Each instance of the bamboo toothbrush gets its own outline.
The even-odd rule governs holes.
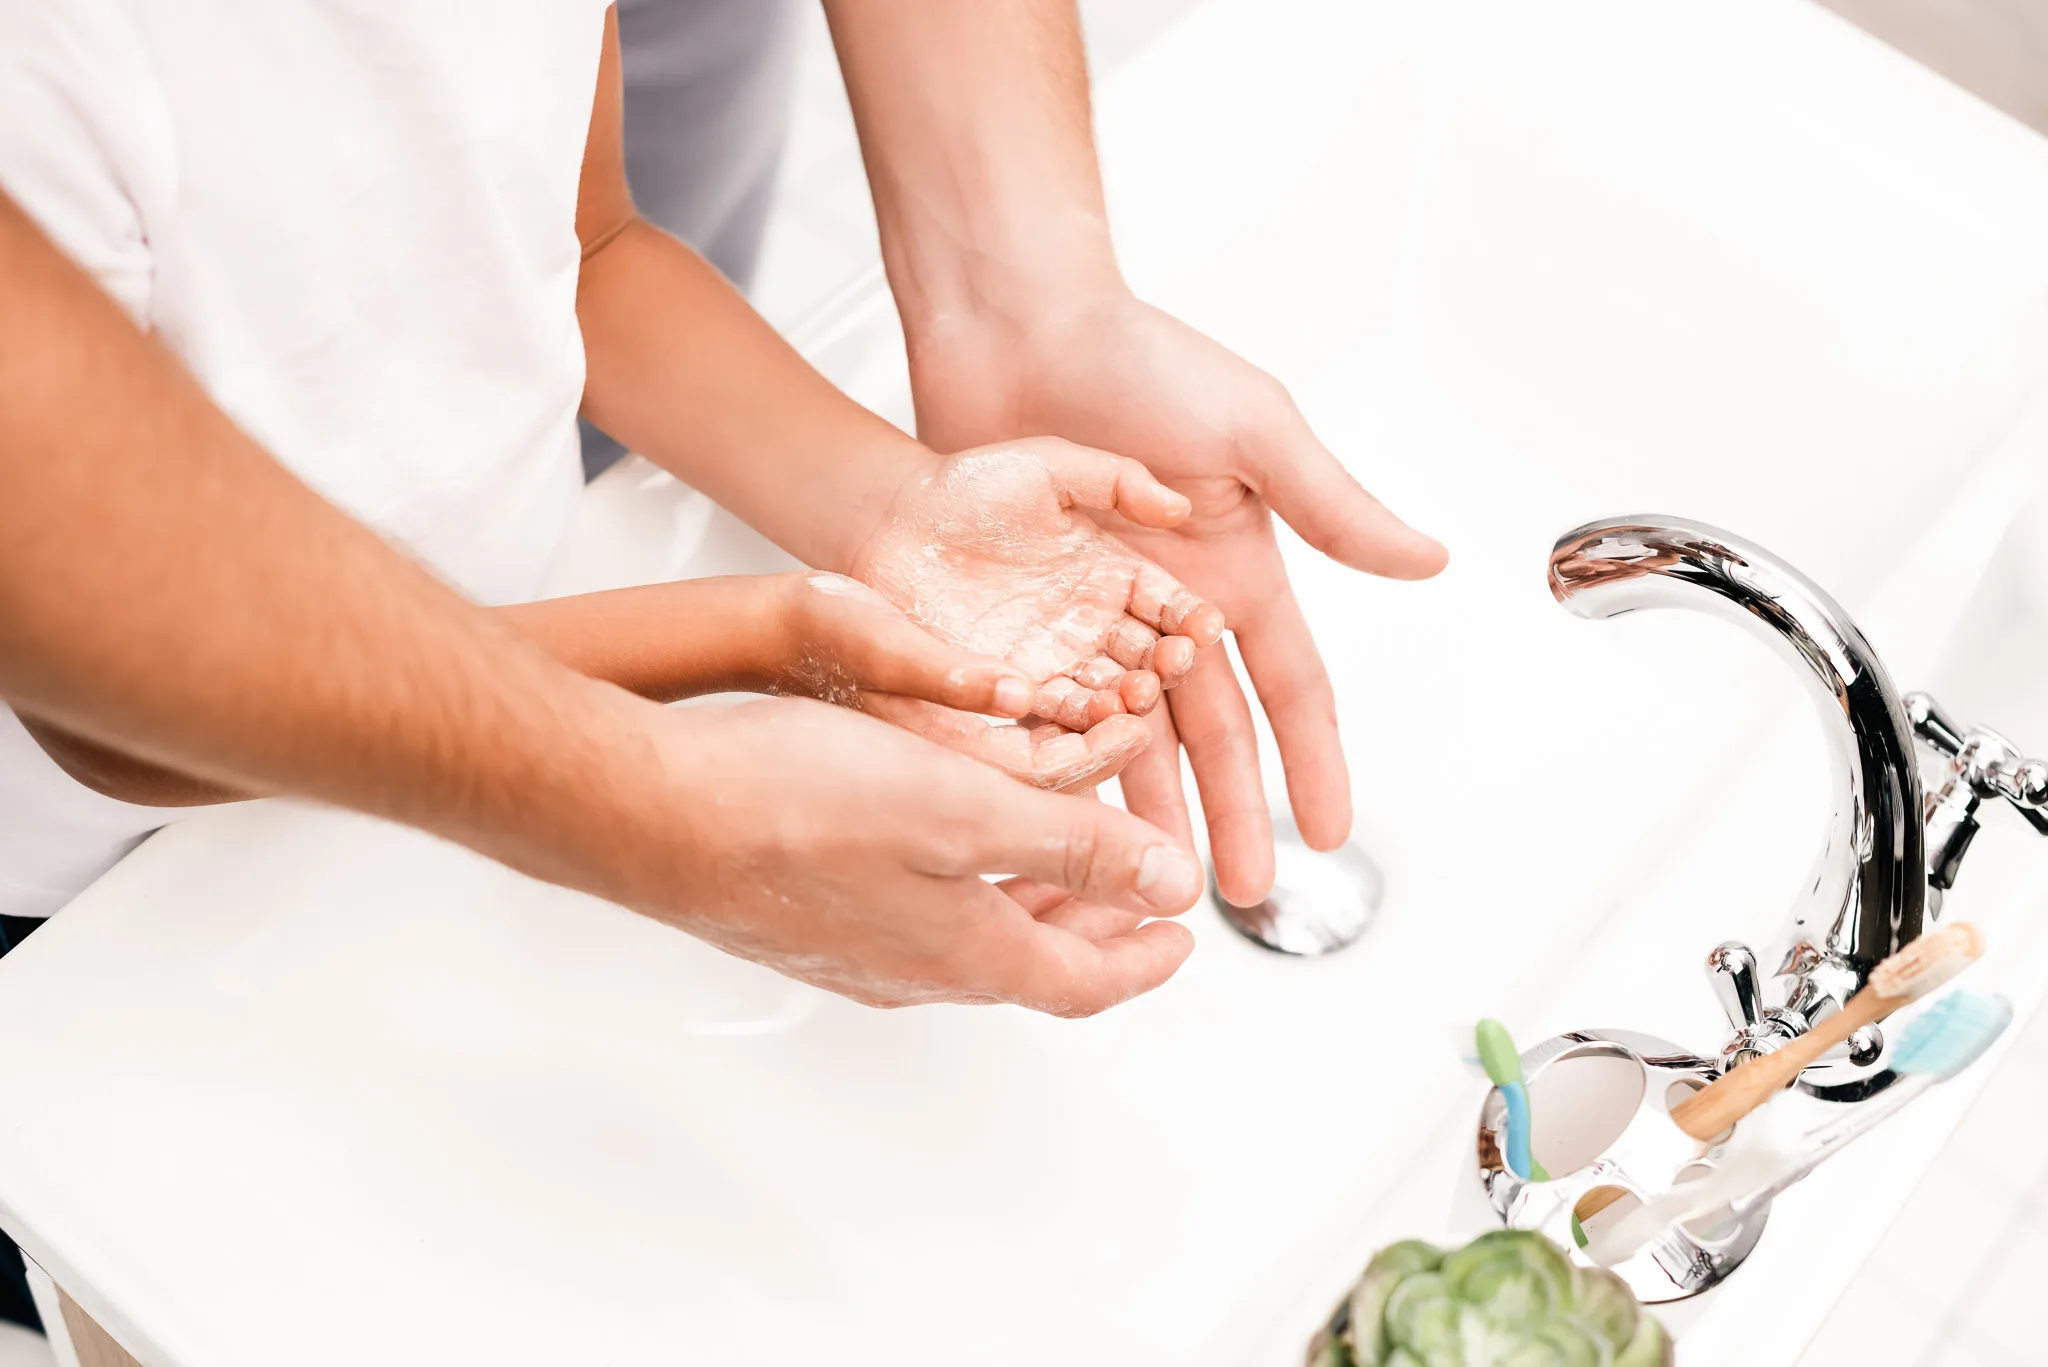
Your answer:
[[[1716,1167],[1703,1178],[1673,1188],[1594,1236],[1587,1254],[1596,1264],[1613,1267],[1674,1226],[1721,1228],[1774,1199],[1852,1141],[1881,1124],[1921,1094],[1957,1075],[1983,1055],[2010,1024],[2013,1008],[2005,998],[1958,991],[1943,998],[1906,1026],[1894,1048],[1891,1066],[1901,1078],[1874,1098],[1845,1108],[1849,1113],[1800,1135],[1782,1133],[1785,1112],[1774,1106],[1754,1118],[1730,1145]]]
[[[1980,1059],[2013,1020],[2013,1007],[2006,997],[1958,990],[1939,1000],[1906,1026],[1893,1050],[1890,1066],[1900,1079],[1871,1101],[1847,1108],[1849,1113],[1807,1134],[1810,1151],[1799,1165],[1780,1170],[1769,1182],[1744,1194],[1730,1204],[1730,1214],[1739,1216],[1772,1199],[1813,1171],[1820,1163],[1891,1116],[1921,1094],[1950,1079]]]
[[[1866,985],[1843,1008],[1777,1050],[1745,1061],[1670,1110],[1671,1119],[1687,1134],[1702,1142],[1713,1140],[1798,1077],[1801,1071],[1857,1030],[1879,1020],[1946,982],[1983,954],[1983,937],[1971,923],[1958,922],[1918,939],[1877,966]]]

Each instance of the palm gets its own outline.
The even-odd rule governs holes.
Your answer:
[[[1277,512],[1314,547],[1355,568],[1398,577],[1426,577],[1442,566],[1442,548],[1404,525],[1360,487],[1316,439],[1280,384],[1205,336],[1120,291],[1014,330],[918,339],[911,351],[920,436],[937,449],[949,450],[1026,431],[1049,432],[1136,459],[1191,504],[1189,515],[1172,529],[1143,528],[1097,513],[1099,525],[1215,602],[1229,620],[1278,742],[1298,822],[1309,843],[1326,848],[1343,838],[1350,820],[1349,781],[1337,739],[1333,692],[1282,564],[1271,516]],[[1175,741],[1184,737],[1205,801],[1219,884],[1234,901],[1258,901],[1271,883],[1271,844],[1250,710],[1222,651],[1202,651],[1149,751],[1123,772],[1128,805],[1171,830],[1188,826]]]
[[[1259,495],[1234,475],[1186,477],[1160,472],[1162,481],[1188,497],[1194,510],[1182,527],[1165,532],[1137,527],[1112,514],[1096,514],[1099,525],[1203,594],[1234,624],[1254,620],[1261,605],[1289,589],[1270,510]],[[1197,452],[1183,446],[1174,453],[1182,461]],[[1228,453],[1200,452],[1219,459]]]
[[[1122,621],[1134,596],[1141,560],[1060,502],[1035,465],[1000,449],[949,465],[872,547],[863,575],[935,635],[976,653],[1004,659],[1038,683],[1051,680],[1104,653],[1110,630]]]
[[[1221,618],[1168,574],[1104,531],[1077,507],[1076,491],[1062,484],[1059,465],[1070,456],[1040,444],[1020,443],[975,451],[953,458],[903,493],[886,524],[864,551],[857,574],[940,638],[979,654],[1000,658],[1042,685],[1066,679],[1088,694],[1131,693],[1124,676],[1160,665],[1159,634],[1185,632],[1204,644],[1221,632]],[[1073,713],[1075,688],[1055,686],[1040,714],[1073,726],[1087,720]]]
[[[918,393],[943,396],[943,402],[919,402],[920,434],[938,450],[954,449],[1014,430],[1042,430],[1139,460],[1158,479],[1190,500],[1191,514],[1176,528],[1162,531],[1135,527],[1113,514],[1096,516],[1101,526],[1217,604],[1227,618],[1240,625],[1287,585],[1268,506],[1260,490],[1274,481],[1259,443],[1246,439],[1252,429],[1305,427],[1282,387],[1210,339],[1152,307],[1123,297],[1077,321],[1025,380],[1022,392],[1006,395],[1002,387],[965,384],[950,376],[934,376]]]
[[[1223,619],[1169,575],[1099,529],[1079,509],[1121,510],[1142,525],[1167,526],[1186,514],[1185,503],[1132,462],[1057,441],[1027,440],[945,459],[907,484],[853,566],[854,572],[941,640],[1010,663],[1038,685],[1031,711],[1045,723],[1034,727],[990,727],[978,718],[914,699],[875,697],[862,702],[867,710],[1041,787],[1087,789],[1120,770],[1148,744],[1149,728],[1138,718],[1192,667],[1196,646],[1219,638]]]

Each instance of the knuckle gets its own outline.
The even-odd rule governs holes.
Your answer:
[[[1102,871],[1101,866],[1105,854],[1099,829],[1091,823],[1078,823],[1070,830],[1065,846],[1063,870],[1067,887],[1077,891],[1094,886]]]
[[[1275,438],[1291,430],[1298,418],[1298,409],[1290,392],[1284,384],[1269,374],[1260,371],[1248,390],[1248,396],[1238,413],[1237,438],[1240,443],[1254,443]]]
[[[1056,463],[1067,457],[1075,449],[1074,444],[1063,438],[1045,435],[1036,435],[1015,440],[1008,444],[1011,448],[1046,463]]]
[[[1257,398],[1256,408],[1267,421],[1290,421],[1296,412],[1296,403],[1290,391],[1284,383],[1269,373],[1261,372],[1256,387]]]
[[[941,831],[927,837],[926,862],[932,872],[941,876],[962,877],[974,872],[977,861],[973,844],[957,832]]]
[[[1233,716],[1202,716],[1195,718],[1176,718],[1179,733],[1184,743],[1196,748],[1211,747],[1236,741],[1244,736],[1249,728]]]
[[[1271,709],[1290,712],[1314,711],[1316,720],[1335,717],[1334,694],[1327,680],[1305,672],[1290,671],[1268,681],[1267,686],[1260,690],[1262,698]]]

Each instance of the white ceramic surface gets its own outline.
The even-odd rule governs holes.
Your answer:
[[[1767,934],[1810,853],[1822,806],[1817,744],[1795,683],[1762,649],[1712,620],[1649,616],[1593,627],[1555,609],[1540,572],[1552,536],[1587,517],[1660,508],[1721,522],[1774,548],[1838,591],[1906,680],[1934,667],[1987,559],[1942,530],[1942,509],[2014,506],[2048,361],[2048,146],[1859,34],[1794,0],[1691,6],[1215,0],[1118,75],[1098,109],[1118,235],[1138,287],[1280,373],[1330,444],[1389,502],[1452,542],[1453,568],[1431,585],[1384,585],[1291,553],[1342,697],[1363,839],[1390,878],[1382,921],[1354,952],[1316,963],[1264,954],[1197,909],[1198,954],[1169,988],[1088,1023],[966,1008],[875,1014],[785,982],[613,908],[533,884],[420,835],[287,803],[217,813],[157,837],[0,967],[0,1220],[152,1367],[460,1362],[1284,1364],[1373,1243],[1447,1231],[1479,1092],[1441,1041],[1450,1022],[1501,1014],[1522,1032],[1613,1024],[1711,1043],[1699,956],[1727,933]],[[569,586],[672,572],[674,537],[704,513],[674,489],[617,498],[628,471],[596,493]],[[1743,1354],[1803,1332],[1760,1276],[1743,1315],[1695,1311],[1686,1340]],[[900,359],[853,336],[825,359],[867,403],[903,416]],[[714,513],[704,535],[742,559],[754,552]]]

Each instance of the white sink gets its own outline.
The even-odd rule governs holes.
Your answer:
[[[334,813],[274,803],[204,816],[151,841],[0,967],[0,1222],[152,1367],[438,1361],[1235,1364],[1287,1362],[1374,1243],[1448,1231],[1478,1095],[1444,1039],[1451,1024],[1500,1014],[1524,1034],[1611,1023],[1712,1043],[1699,956],[1727,934],[1769,934],[1820,825],[1819,745],[1795,681],[1753,641],[1684,614],[1590,626],[1557,610],[1542,583],[1551,538],[1587,518],[1654,509],[1717,521],[1774,549],[1836,591],[1908,683],[1928,679],[1969,717],[1977,701],[1935,676],[1950,621],[1984,569],[1940,535],[1943,509],[2014,506],[2019,433],[2048,372],[2048,147],[1819,11],[1785,0],[1704,6],[1216,0],[1122,74],[1098,110],[1118,235],[1139,288],[1282,374],[1328,442],[1391,504],[1452,543],[1454,567],[1430,585],[1386,585],[1289,553],[1342,696],[1362,838],[1390,877],[1384,918],[1355,951],[1312,963],[1265,954],[1197,910],[1198,953],[1168,988],[1087,1023],[968,1008],[877,1014],[810,992],[605,905],[536,885],[428,838]],[[564,587],[666,572],[674,529],[703,510],[629,467],[592,495],[592,551],[564,569]],[[826,365],[880,412],[907,412],[885,320],[837,339]],[[1748,1273],[1753,1316],[1701,1312],[1686,1342],[1775,1323],[1774,1281]],[[2008,832],[1992,833],[1965,890],[1994,886]],[[718,567],[759,554],[717,514]],[[2030,732],[1988,694],[1982,719]]]

